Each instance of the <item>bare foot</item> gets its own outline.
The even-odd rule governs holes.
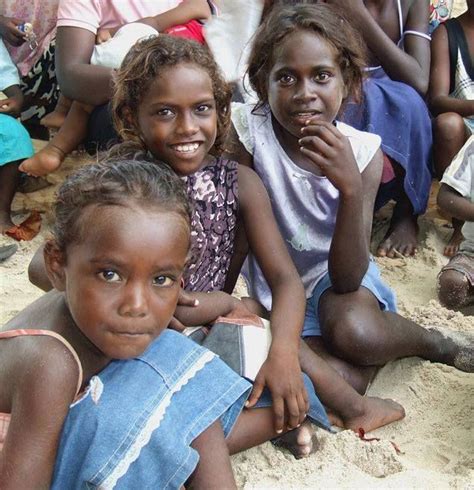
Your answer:
[[[417,251],[417,237],[418,233],[417,216],[413,215],[397,215],[394,209],[394,214],[391,221],[389,229],[383,240],[379,245],[376,254],[381,257],[385,257],[393,258],[400,255],[407,256],[413,256]]]
[[[61,149],[49,143],[46,147],[42,149],[32,157],[23,161],[19,168],[19,170],[29,175],[36,177],[43,176],[58,169],[64,160],[66,155]]]
[[[55,110],[45,116],[40,120],[40,124],[50,129],[60,129],[67,115],[67,112],[63,112]]]
[[[361,427],[365,432],[369,432],[383,426],[404,418],[405,414],[404,408],[400,404],[390,399],[383,399],[375,397],[366,397],[368,396],[362,398],[362,410],[360,414],[344,419],[344,427],[353,431],[358,432]]]
[[[460,245],[464,238],[461,231],[463,222],[459,222],[459,220],[453,220],[453,232],[451,237],[448,243],[444,249],[443,254],[448,257],[454,256],[458,251]]]
[[[272,441],[275,446],[282,447],[290,451],[297,460],[308,456],[313,451],[313,440],[314,430],[310,422],[307,419],[301,426],[277,438]]]
[[[0,211],[0,233],[3,234],[9,229],[15,226],[11,219],[10,214],[9,212]]]
[[[71,106],[72,102],[71,100],[61,95],[55,108],[53,112],[49,113],[40,120],[40,124],[48,128],[53,129],[59,129],[62,125],[68,113]]]
[[[437,346],[440,352],[440,362],[453,366],[462,371],[474,373],[474,333],[468,333],[453,331],[446,328],[438,327],[431,327],[430,331],[439,335],[437,342]]]

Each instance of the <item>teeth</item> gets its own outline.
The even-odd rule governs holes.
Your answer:
[[[179,152],[187,153],[189,152],[193,152],[197,150],[199,146],[199,143],[192,143],[190,144],[184,144],[174,145],[174,149]]]

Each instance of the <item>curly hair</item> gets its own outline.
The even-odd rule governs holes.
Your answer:
[[[324,39],[334,47],[338,55],[337,61],[340,67],[347,91],[354,100],[359,101],[362,93],[363,69],[366,65],[367,54],[364,41],[357,31],[353,28],[338,9],[331,5],[322,3],[314,4],[314,0],[305,2],[300,1],[298,4],[290,6],[281,5],[288,2],[280,2],[269,12],[268,16],[256,32],[249,60],[248,73],[250,85],[258,95],[259,101],[257,108],[262,106],[268,102],[268,78],[275,61],[275,53],[286,37],[298,30],[311,31]]]
[[[86,223],[81,219],[84,209],[92,205],[97,206],[124,206],[135,203],[142,207],[147,207],[171,212],[181,216],[190,231],[191,209],[183,181],[166,165],[156,165],[156,161],[143,153],[136,153],[128,159],[119,159],[111,157],[99,163],[82,167],[63,182],[58,191],[54,207],[55,220],[53,235],[58,248],[64,252],[70,244],[80,242],[85,233]]]
[[[211,153],[218,156],[222,153],[230,124],[230,110],[231,90],[220,71],[209,50],[205,47],[193,41],[161,34],[157,37],[149,38],[139,42],[132,47],[124,59],[114,78],[114,94],[112,98],[112,115],[115,127],[119,135],[125,140],[134,140],[144,145],[140,138],[140,133],[137,120],[138,108],[151,83],[168,67],[175,66],[181,63],[194,64],[207,73],[211,79],[217,113],[217,135]]]

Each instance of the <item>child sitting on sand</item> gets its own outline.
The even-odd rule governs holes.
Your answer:
[[[21,175],[18,168],[22,160],[33,155],[34,151],[30,138],[25,128],[16,118],[20,113],[23,102],[23,95],[19,86],[20,82],[18,72],[9,55],[3,42],[0,37],[0,90],[7,98],[0,101],[0,233],[4,233],[14,225],[11,219],[11,206]]]
[[[469,137],[474,133],[474,72],[472,60],[474,53],[474,0],[467,0],[468,10],[459,17],[450,19],[437,28],[433,35],[429,98],[431,111],[435,117],[433,121],[433,133],[434,139],[433,158],[437,175],[441,181],[444,172],[450,163]],[[461,232],[462,222],[453,217],[453,234],[444,250],[446,257],[455,255],[463,238]]]
[[[84,167],[62,185],[56,200],[54,238],[47,243],[44,256],[49,277],[55,288],[14,317],[0,333],[0,412],[12,414],[9,426],[4,415],[2,421],[7,431],[0,457],[0,479],[2,488],[50,488],[65,488],[110,485],[118,480],[126,488],[164,488],[166,484],[179,489],[194,472],[194,484],[201,488],[235,487],[220,419],[226,433],[230,431],[246,399],[249,385],[208,351],[166,328],[175,310],[190,243],[190,208],[181,182],[168,169],[145,162],[120,161]],[[71,403],[87,387],[86,391],[72,406],[62,438],[61,429]],[[60,450],[53,477],[54,462],[61,437]]]
[[[193,39],[200,43],[204,43],[202,19],[206,19],[217,13],[217,8],[213,2],[204,0],[185,0],[172,9],[154,17],[150,17],[112,29],[99,29],[97,33],[96,45],[91,57],[91,64],[115,69],[119,67],[125,55],[133,44],[141,39],[151,36],[155,36],[162,32],[175,36]],[[58,105],[57,111],[49,115],[42,123],[46,125],[60,126],[59,130],[47,146],[21,164],[20,170],[30,175],[38,177],[54,171],[61,165],[67,155],[72,151],[85,139],[87,132],[87,122],[94,107],[74,101],[69,109],[70,102],[65,97],[61,96]]]
[[[474,136],[471,136],[445,172],[441,181],[441,186],[438,196],[438,205],[452,216],[465,222],[462,228],[464,239],[461,243],[458,251],[441,270],[438,280],[439,284],[438,294],[441,303],[449,308],[458,309],[471,304],[474,300]]]
[[[397,314],[394,293],[382,281],[376,264],[370,256],[369,247],[374,204],[382,170],[382,159],[379,136],[359,131],[337,120],[345,99],[360,95],[364,60],[361,39],[345,18],[331,4],[319,3],[315,5],[301,5],[273,10],[257,32],[249,62],[249,81],[259,98],[258,104],[233,105],[233,116],[236,156],[240,162],[252,166],[261,178],[269,194],[274,214],[290,255],[303,281],[307,299],[305,320],[302,335],[313,350],[330,363],[360,392],[364,392],[374,367],[401,357],[415,356],[455,366],[462,370],[473,371],[472,344],[468,349],[452,337],[447,338],[436,329],[426,329]],[[259,264],[251,253],[246,273],[251,295],[268,310],[272,308],[272,295]]]

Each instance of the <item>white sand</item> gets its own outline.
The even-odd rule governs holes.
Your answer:
[[[388,364],[379,372],[370,390],[370,394],[393,398],[404,406],[407,414],[404,420],[370,434],[380,438],[380,442],[363,442],[348,430],[333,436],[317,429],[317,451],[306,459],[297,461],[289,454],[274,448],[268,443],[234,457],[233,462],[239,487],[247,489],[261,488],[284,489],[324,488],[442,489],[446,488],[474,490],[474,375],[464,373],[452,368],[414,358],[410,358]],[[422,242],[416,258],[378,259],[384,277],[397,293],[400,312],[423,325],[442,325],[461,331],[474,332],[474,317],[452,312],[441,307],[436,298],[436,275],[446,260],[440,253],[449,231],[443,221],[432,211],[421,220]],[[0,325],[5,322],[42,293],[28,282],[26,268],[34,252],[46,235],[48,218],[46,215],[42,233],[30,243],[21,242],[16,255],[0,266]],[[24,196],[19,194],[15,201],[15,210],[24,211],[35,209],[46,211],[50,208],[54,187]],[[68,160],[62,171],[49,178],[57,183],[73,165],[77,165],[77,158]],[[463,10],[463,1],[456,1],[455,14]],[[0,236],[0,245],[11,243],[9,239]],[[383,229],[378,221],[377,237],[381,236]],[[390,440],[400,448],[402,454],[397,454]]]

